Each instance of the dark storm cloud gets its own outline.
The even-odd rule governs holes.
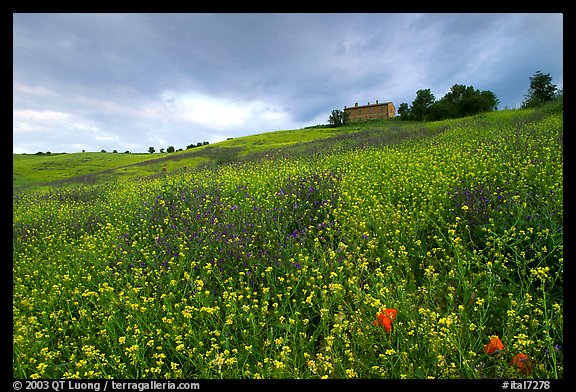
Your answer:
[[[494,92],[500,100],[500,108],[520,106],[529,85],[529,78],[538,70],[551,74],[554,83],[562,87],[563,18],[560,14],[334,14],[13,14],[14,152],[99,150],[103,148],[144,152],[151,144],[158,150],[173,144],[177,149],[204,140],[215,142],[232,136],[325,123],[332,109],[375,100],[411,103],[418,89],[430,88],[438,99],[456,83]]]

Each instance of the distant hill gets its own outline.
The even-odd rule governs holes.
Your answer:
[[[507,119],[514,117],[521,121],[527,116],[534,115],[532,111],[518,109],[494,112],[465,118],[426,123],[422,122],[402,122],[398,118],[357,122],[339,127],[317,126],[294,130],[281,130],[230,139],[225,141],[171,153],[144,154],[100,152],[86,152],[44,155],[26,154],[13,154],[13,187],[15,191],[32,188],[62,186],[75,183],[92,183],[122,178],[134,178],[150,176],[165,171],[200,169],[206,167],[262,158],[270,154],[285,156],[316,153],[361,147],[370,145],[377,146],[402,142],[407,140],[432,136],[457,124],[482,120],[497,123],[503,116]]]

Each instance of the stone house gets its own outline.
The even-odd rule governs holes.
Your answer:
[[[370,104],[370,102],[366,105],[359,106],[358,103],[355,103],[354,107],[344,107],[344,113],[348,115],[348,120],[351,122],[358,121],[381,118],[392,118],[396,116],[396,110],[392,102],[379,103],[377,99],[374,104]]]

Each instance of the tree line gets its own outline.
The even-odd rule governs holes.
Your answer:
[[[458,118],[496,110],[500,101],[492,91],[481,91],[473,87],[460,84],[456,84],[451,87],[450,91],[437,101],[430,89],[421,89],[416,92],[416,97],[410,106],[406,103],[401,103],[397,111],[401,121],[435,121],[452,118]],[[563,99],[563,91],[558,89],[552,82],[551,74],[544,74],[539,69],[530,79],[530,86],[522,104],[522,108],[537,107],[552,101]],[[340,110],[333,110],[328,120],[329,124],[333,126],[345,125],[348,121],[346,113]]]
[[[421,89],[416,92],[416,97],[409,108],[408,103],[401,103],[398,109],[398,113],[401,120],[429,121],[433,121],[451,118],[463,117],[489,111],[493,111],[497,109],[499,101],[494,93],[490,91],[480,91],[471,86],[456,84],[438,101],[429,89]]]
[[[165,153],[172,153],[176,151],[183,151],[182,147],[181,149],[176,150],[174,146],[169,146],[165,149],[161,147],[159,151],[161,153],[167,152]],[[193,143],[187,146],[186,149],[190,149],[210,144],[207,140],[202,142],[198,142],[195,144]],[[61,153],[52,153],[49,151],[45,152],[39,151],[33,155],[52,155],[65,154],[65,152]],[[148,149],[148,153],[154,154],[156,151],[155,147],[151,146]],[[127,149],[123,154],[130,154],[131,152]],[[104,148],[99,152],[104,153],[108,153]],[[119,153],[115,148],[111,153]],[[82,150],[82,154],[86,152],[86,150]],[[22,155],[26,155],[25,153]]]
[[[189,149],[198,147],[209,144],[209,142],[205,141],[203,142],[198,142],[195,144],[191,144],[186,147],[186,149]],[[174,146],[169,146],[166,150],[167,153],[172,153],[176,151],[182,151],[182,149],[175,150]],[[156,149],[152,146],[150,146],[148,150],[149,153],[155,153]],[[164,149],[162,148],[161,147],[160,152],[160,153],[164,153]]]

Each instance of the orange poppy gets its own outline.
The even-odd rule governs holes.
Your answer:
[[[524,374],[529,374],[532,370],[533,365],[532,362],[527,355],[523,353],[520,353],[515,355],[512,359],[511,364],[512,365],[516,367]]]
[[[396,317],[397,310],[393,308],[389,308],[377,313],[376,316],[377,319],[372,322],[374,326],[383,326],[386,332],[390,333],[392,329],[392,324]]]
[[[491,338],[490,342],[486,345],[484,349],[485,353],[489,354],[498,353],[498,352],[503,350],[504,348],[503,344],[500,339],[496,336],[495,336]]]

